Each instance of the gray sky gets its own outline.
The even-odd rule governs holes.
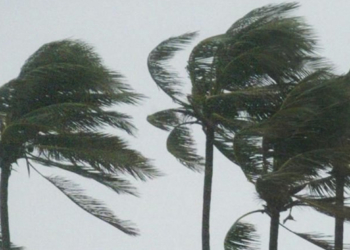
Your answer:
[[[30,178],[22,161],[10,178],[10,212],[11,234],[13,242],[30,250],[61,250],[65,249],[86,250],[162,250],[187,250],[200,249],[200,234],[203,175],[189,171],[175,160],[165,149],[167,133],[154,128],[146,122],[146,116],[167,107],[174,107],[165,94],[158,89],[148,74],[146,62],[148,54],[157,44],[171,36],[175,36],[190,31],[201,31],[198,41],[207,37],[225,32],[231,24],[251,10],[266,4],[281,1],[225,0],[179,0],[175,1],[163,0],[102,0],[98,1],[88,0],[15,0],[0,2],[0,85],[17,76],[24,61],[44,43],[67,38],[81,39],[93,45],[108,67],[121,72],[136,91],[149,96],[138,108],[118,107],[122,111],[132,114],[139,130],[137,138],[129,138],[130,144],[148,157],[154,159],[154,163],[166,176],[144,183],[135,183],[139,188],[141,198],[119,195],[99,185],[73,177],[95,197],[107,203],[120,218],[133,220],[141,231],[141,236],[135,238],[126,235],[82,211],[46,181],[32,171]],[[219,153],[215,151],[214,181],[211,226],[212,250],[223,249],[223,240],[228,229],[239,216],[248,211],[260,208],[261,204],[254,192],[254,187],[246,181],[239,168],[223,158]],[[350,67],[350,41],[349,22],[350,1],[303,0],[297,14],[305,17],[307,22],[312,25],[320,41],[320,54],[328,58],[334,63],[337,73],[347,73]],[[292,228],[304,232],[319,231],[330,235],[333,231],[333,221],[308,209],[294,211],[295,222],[286,223]],[[318,249],[281,229],[279,243],[281,249]],[[257,224],[262,238],[262,249],[267,249],[267,240],[269,221],[267,215],[255,215],[250,217],[249,221]],[[189,50],[176,57],[174,64],[189,85],[185,70]],[[198,128],[195,132],[200,154],[204,152],[202,132]],[[346,228],[345,236],[350,231]]]

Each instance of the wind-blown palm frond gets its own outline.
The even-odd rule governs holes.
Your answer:
[[[117,137],[100,133],[76,133],[74,134],[61,134],[57,135],[53,134],[46,134],[37,136],[33,142],[34,149],[37,149],[40,157],[44,157],[44,159],[56,161],[66,161],[74,163],[87,164],[93,168],[105,173],[127,173],[138,179],[143,180],[159,176],[159,172],[155,170],[148,159],[144,157],[137,151],[129,149],[125,142]]]
[[[157,112],[147,117],[147,121],[154,126],[161,129],[166,131],[170,131],[173,128],[185,122],[190,122],[193,116],[193,114],[190,110],[182,108],[177,108],[179,109],[169,109]]]
[[[262,213],[266,210],[256,210],[247,213],[240,217],[235,222],[231,227],[226,235],[224,242],[224,250],[254,250],[258,249],[259,245],[259,236],[256,232],[254,225],[244,222],[239,221],[249,215],[256,213]]]
[[[118,73],[109,70],[102,65],[99,57],[90,46],[80,41],[64,40],[47,44],[41,48],[29,58],[23,67],[18,78],[3,86],[0,93],[7,106],[7,111],[11,111],[12,119],[22,116],[34,110],[54,104],[63,103],[83,103],[93,105],[97,107],[121,103],[135,104],[144,96],[132,92],[131,88],[123,81],[123,77]],[[90,60],[88,63],[84,60]]]
[[[170,153],[175,157],[185,166],[192,170],[199,171],[203,170],[204,161],[202,157],[197,155],[194,146],[194,141],[191,135],[190,129],[183,125],[181,125],[174,128],[169,135],[167,141],[167,148]]]
[[[64,178],[55,176],[48,177],[41,175],[50,182],[56,187],[72,201],[78,206],[82,209],[86,211],[90,214],[120,230],[125,233],[133,236],[138,235],[138,230],[134,228],[131,222],[118,219],[113,213],[112,211],[105,207],[103,203],[84,194],[82,189],[80,189],[78,185]]]
[[[254,250],[258,249],[259,244],[258,243],[259,236],[256,234],[256,230],[254,226],[250,223],[236,222],[232,228],[231,226],[231,228],[225,239],[225,244],[224,242],[225,250]]]
[[[41,108],[29,113],[16,121],[7,126],[2,135],[3,140],[7,140],[7,138],[13,139],[14,138],[19,142],[21,137],[17,135],[23,134],[23,130],[27,131],[26,136],[23,140],[31,140],[30,136],[35,137],[40,133],[44,133],[48,132],[55,133],[84,131],[88,132],[95,131],[99,128],[103,128],[105,126],[111,126],[122,130],[132,135],[136,129],[131,122],[131,117],[128,115],[114,111],[105,111],[99,108],[79,103],[66,103],[62,104],[56,104]]]
[[[262,138],[260,134],[250,133],[250,130],[242,130],[236,134],[233,141],[233,148],[236,158],[237,162],[248,179],[252,179],[253,180],[257,179],[260,175],[264,173],[264,159],[262,147]]]
[[[172,58],[176,52],[183,49],[183,47],[189,43],[198,35],[195,31],[191,33],[187,33],[176,37],[169,38],[161,43],[154,49],[150,52],[148,59],[148,68],[151,75],[156,84],[169,96],[175,101],[178,102],[182,94],[179,88],[182,84],[181,81],[176,73],[169,71],[168,60]]]
[[[313,54],[315,47],[315,39],[309,26],[305,24],[300,17],[289,17],[288,14],[299,6],[295,3],[282,3],[284,4],[269,5],[256,9],[252,11],[232,25],[227,32],[228,35],[236,38],[235,47],[229,47],[230,54],[240,54],[240,61],[245,61],[244,58],[250,58],[249,62],[253,63],[250,68],[243,65],[244,69],[248,72],[247,76],[261,75],[261,73],[267,73],[273,80],[278,82],[283,79],[295,80],[295,77],[302,76],[307,68],[303,68],[305,63],[313,63],[314,60],[318,61],[318,59],[309,57]],[[231,68],[239,67],[238,62],[230,60],[228,66],[224,69],[229,73]],[[236,83],[242,82],[247,82],[242,78]],[[231,76],[230,79],[235,79],[235,76]],[[271,41],[270,37],[275,37]],[[238,48],[240,48],[242,52],[239,52]],[[237,50],[232,49],[237,48]]]
[[[335,192],[335,180],[333,176],[328,176],[323,178],[310,181],[307,184],[308,189],[310,190],[310,194],[313,195],[317,195],[322,197],[330,196],[328,195],[334,196]]]
[[[284,3],[282,4],[267,5],[260,8],[255,9],[247,14],[242,18],[237,21],[229,28],[227,32],[233,35],[237,35],[237,34],[246,32],[246,29],[252,28],[256,28],[257,26],[261,26],[274,20],[282,18],[286,18],[284,17],[300,5],[297,3]]]
[[[195,91],[203,94],[210,91],[220,95],[220,90],[236,91],[246,87],[274,85],[278,84],[281,92],[288,92],[295,83],[304,77],[312,67],[316,67],[321,60],[313,55],[315,48],[315,40],[309,27],[303,22],[301,18],[293,17],[294,18],[286,17],[289,12],[297,7],[297,4],[290,4],[270,5],[253,11],[238,21],[228,30],[226,34],[216,36],[204,40],[194,48],[190,57],[189,68],[191,80],[195,88]],[[275,102],[277,101],[281,104],[279,100],[275,98]]]
[[[125,81],[122,75],[105,67],[101,59],[88,44],[78,40],[63,40],[46,44],[33,54],[24,64],[18,77],[4,85],[0,89],[0,122],[1,126],[0,157],[2,169],[1,173],[4,178],[4,172],[8,173],[7,179],[11,170],[11,165],[20,159],[25,157],[28,167],[34,161],[48,167],[56,167],[90,179],[110,188],[116,192],[137,195],[136,190],[129,181],[122,179],[122,175],[127,174],[139,180],[146,180],[160,175],[147,158],[137,151],[130,148],[125,141],[116,136],[101,133],[100,130],[106,127],[115,127],[133,136],[136,129],[132,123],[129,115],[111,109],[113,105],[124,104],[134,105],[144,98],[142,94],[135,93]],[[81,194],[81,190],[69,182],[59,177],[51,178],[47,177],[50,182],[55,185],[73,201],[88,212],[114,226],[124,232],[132,235],[136,235],[136,230],[110,214],[110,212],[87,196]],[[9,246],[10,238],[7,215],[3,215],[3,232],[4,247]],[[7,201],[1,200],[3,208],[7,207]],[[7,188],[1,188],[1,192],[7,192]],[[2,213],[7,213],[7,209],[3,209]]]
[[[331,171],[333,166],[340,163],[345,163],[350,162],[349,151],[350,153],[350,147],[343,147],[341,148],[334,148],[318,149],[309,151],[295,156],[291,158],[283,164],[280,168],[278,172],[288,172],[292,174],[299,174],[301,179],[308,179],[311,177],[318,177],[321,170],[326,171],[326,170]],[[344,173],[348,173],[350,170],[346,165],[340,170]]]
[[[319,198],[321,199],[315,198],[310,198],[303,196],[296,195],[295,197],[306,204],[307,205],[324,214],[330,216],[335,217],[339,217],[343,218],[348,221],[350,221],[350,207],[346,206],[341,206],[334,204],[335,200],[335,197],[331,198]]]
[[[218,129],[220,128],[218,128],[215,133],[214,140],[214,146],[226,157],[233,162],[235,162],[236,161],[234,153],[232,149],[233,149],[233,142],[232,133],[227,132],[224,128]]]
[[[138,195],[135,187],[133,187],[131,183],[127,180],[122,179],[120,176],[114,173],[107,173],[100,171],[88,166],[80,164],[80,165],[76,164],[72,165],[55,162],[38,157],[34,155],[30,155],[27,159],[38,163],[44,166],[51,167],[56,167],[66,171],[71,172],[83,177],[91,179],[105,186],[110,188],[114,191],[121,194],[125,193],[137,196]]]
[[[321,234],[319,233],[300,233],[293,231],[281,224],[279,225],[281,226],[290,232],[317,246],[323,249],[328,250],[334,250],[334,243],[330,236]],[[344,249],[349,249],[348,247],[344,246]]]

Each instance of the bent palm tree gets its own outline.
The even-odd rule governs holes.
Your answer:
[[[93,180],[112,189],[118,193],[126,193],[135,195],[136,191],[129,182],[120,176],[128,174],[138,179],[143,180],[155,177],[158,173],[146,158],[136,151],[129,148],[126,142],[117,136],[99,132],[103,127],[110,126],[123,130],[129,134],[133,134],[135,127],[131,124],[129,115],[106,109],[115,104],[135,104],[141,99],[142,95],[134,93],[130,87],[123,82],[120,74],[109,70],[103,66],[99,57],[90,46],[80,41],[64,40],[46,44],[33,54],[25,63],[18,77],[4,85],[0,89],[1,136],[0,147],[1,181],[1,207],[0,211],[1,219],[2,245],[4,250],[10,249],[10,236],[7,201],[8,191],[8,182],[11,171],[11,166],[19,160],[24,158],[27,163],[28,171],[33,168],[33,161],[48,167],[55,167]],[[78,206],[91,214],[130,235],[136,235],[137,231],[129,222],[118,219],[112,212],[101,203],[83,194],[81,189],[70,181],[62,177],[49,177],[42,175]]]
[[[297,111],[308,110],[312,112],[300,122],[288,127],[294,132],[290,140],[290,145],[288,150],[296,154],[304,154],[307,161],[314,161],[314,164],[307,164],[313,166],[316,170],[321,169],[328,168],[329,176],[322,179],[312,186],[312,190],[316,191],[315,195],[329,197],[335,206],[334,208],[345,209],[344,204],[345,199],[344,194],[344,188],[349,188],[349,160],[348,156],[350,123],[350,115],[349,96],[350,80],[348,75],[338,77],[334,76],[329,80],[325,81],[320,84],[305,84],[296,89],[293,94],[285,104],[281,112],[285,113],[293,109]],[[335,240],[334,245],[337,250],[343,249],[343,230],[344,221],[348,216],[335,213],[331,213],[335,218]],[[300,141],[302,146],[296,147],[294,141]],[[288,164],[285,168],[291,168]],[[284,140],[280,137],[279,140]]]
[[[203,40],[192,50],[187,67],[192,85],[192,93],[185,98],[185,94],[181,92],[182,83],[173,72],[169,71],[168,60],[187,43],[195,37],[196,33],[189,33],[181,36],[168,39],[157,46],[149,55],[148,63],[150,74],[156,83],[179,107],[158,112],[148,117],[148,122],[161,129],[171,131],[168,138],[167,145],[168,151],[187,167],[194,170],[200,169],[203,164],[202,158],[196,155],[192,138],[187,126],[191,124],[197,124],[201,126],[206,136],[205,169],[203,206],[202,239],[203,250],[210,250],[209,231],[210,207],[213,166],[213,150],[214,146],[231,160],[235,161],[234,153],[230,150],[232,135],[252,122],[241,115],[246,114],[260,120],[270,116],[277,111],[282,99],[297,81],[306,74],[306,64],[312,64],[318,60],[312,56],[315,42],[309,28],[297,17],[288,17],[288,13],[298,6],[293,4],[271,5],[254,10],[232,25],[226,33]]]
[[[324,214],[336,217],[335,241],[321,239],[321,235],[300,234],[294,233],[299,236],[324,249],[343,249],[341,224],[350,219],[350,208],[344,205],[344,191],[339,193],[339,173],[343,181],[340,184],[342,190],[349,185],[349,167],[350,160],[349,155],[348,134],[350,122],[349,89],[350,85],[348,77],[337,77],[317,71],[298,85],[285,100],[280,110],[271,119],[241,131],[237,135],[235,139],[235,150],[240,164],[248,177],[256,183],[256,188],[259,195],[268,204],[265,210],[272,218],[271,204],[278,208],[276,212],[281,212],[296,206],[309,206]],[[269,145],[261,144],[261,138],[268,139]],[[303,195],[296,194],[303,189]],[[274,227],[278,227],[278,221]],[[235,235],[231,231],[229,235]]]

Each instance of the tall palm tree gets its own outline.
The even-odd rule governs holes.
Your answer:
[[[100,58],[88,44],[77,40],[62,40],[44,45],[30,57],[23,66],[18,77],[2,86],[0,90],[1,137],[0,144],[1,187],[0,196],[1,202],[0,213],[1,217],[2,249],[6,250],[10,249],[10,236],[8,212],[8,183],[13,164],[20,159],[26,159],[28,170],[33,169],[55,186],[72,201],[84,210],[129,235],[137,235],[137,229],[129,222],[118,219],[113,213],[100,202],[84,194],[78,186],[65,178],[58,176],[46,176],[42,174],[34,167],[33,163],[38,163],[44,166],[61,169],[95,181],[119,193],[124,193],[136,195],[136,191],[128,180],[121,178],[126,174],[130,175],[137,179],[144,180],[155,177],[159,174],[151,164],[149,160],[136,151],[130,148],[125,141],[118,136],[100,132],[107,126],[114,127],[132,135],[135,130],[128,115],[120,112],[111,110],[112,105],[119,104],[136,104],[143,96],[133,92],[131,88],[123,82],[123,77],[118,73],[110,70],[103,66]]]
[[[321,239],[319,235],[296,234],[324,249],[342,249],[343,245],[342,238],[342,226],[345,219],[350,219],[350,208],[344,205],[344,187],[349,187],[349,148],[348,141],[350,120],[349,91],[350,84],[347,76],[338,77],[319,71],[303,80],[289,95],[284,102],[280,110],[269,120],[241,131],[235,137],[235,151],[242,167],[248,177],[255,182],[257,191],[262,199],[266,201],[267,205],[263,211],[270,215],[273,220],[273,209],[277,210],[277,217],[280,212],[296,206],[310,206],[321,212],[336,217],[335,241]],[[270,237],[270,249],[277,249],[277,242],[279,222],[271,223],[273,237]],[[231,249],[233,239],[237,239],[237,230],[234,226],[228,235],[227,249]],[[261,138],[268,138],[268,145],[261,144]],[[303,189],[303,195],[296,194]],[[339,184],[339,175],[342,179]]]
[[[203,164],[203,159],[196,154],[188,125],[197,124],[201,126],[206,136],[205,167],[202,228],[202,242],[203,250],[210,250],[209,231],[210,207],[213,167],[213,150],[214,146],[231,160],[235,161],[230,139],[239,130],[252,122],[242,115],[246,114],[260,120],[265,118],[277,111],[282,99],[301,77],[305,75],[307,70],[306,64],[315,64],[318,60],[313,56],[315,41],[309,28],[300,18],[288,16],[289,12],[295,9],[298,5],[294,3],[289,4],[269,5],[252,11],[232,25],[226,33],[203,40],[192,50],[187,67],[192,85],[191,94],[186,95],[180,91],[182,84],[175,73],[169,71],[168,60],[172,58],[174,54],[195,37],[196,33],[189,33],[169,39],[159,44],[149,55],[148,63],[150,74],[156,83],[179,107],[158,112],[148,117],[149,122],[160,129],[171,131],[167,141],[168,151],[172,154],[182,163],[191,169],[198,170]]]

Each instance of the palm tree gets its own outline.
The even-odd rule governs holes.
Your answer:
[[[347,76],[337,77],[326,72],[318,71],[303,80],[289,95],[283,103],[282,107],[271,119],[241,131],[235,136],[235,151],[241,166],[248,177],[255,183],[258,194],[267,203],[266,208],[257,212],[266,212],[271,218],[271,223],[281,212],[296,206],[310,206],[318,211],[336,217],[335,241],[323,240],[320,235],[303,234],[293,233],[325,249],[342,249],[343,245],[342,236],[344,219],[350,219],[350,208],[344,206],[344,186],[349,188],[349,153],[348,134],[350,122],[349,89],[349,80]],[[239,243],[238,228],[243,226],[238,222],[232,228],[227,237],[226,244],[226,249],[233,249],[234,244]],[[277,243],[279,220],[271,224],[270,243],[270,249],[277,249]],[[248,231],[245,237],[249,238],[248,233],[253,233],[249,224],[244,226]],[[269,143],[264,145],[261,142],[262,138],[266,139]],[[296,194],[303,189],[303,195]],[[277,216],[273,215],[275,209]]]
[[[304,84],[293,92],[293,94],[284,105],[281,111],[285,113],[292,109],[301,111],[307,109],[313,113],[303,118],[302,123],[296,123],[289,128],[293,131],[293,137],[289,138],[290,143],[288,150],[296,154],[305,154],[307,152],[305,159],[312,160],[319,164],[313,164],[315,169],[325,169],[328,165],[330,176],[317,181],[317,186],[314,184],[312,188],[316,191],[316,195],[330,197],[335,209],[347,210],[344,206],[344,188],[349,188],[349,160],[348,155],[350,123],[349,114],[350,114],[349,97],[348,91],[350,86],[349,74],[340,77],[334,76],[329,80],[316,84]],[[331,213],[335,218],[335,249],[343,249],[343,230],[344,220],[347,216],[335,213]],[[299,141],[303,147],[295,147],[296,143],[291,142]],[[285,167],[291,168],[288,164]]]
[[[174,54],[195,37],[197,33],[188,33],[181,36],[171,38],[159,44],[149,55],[148,63],[150,74],[156,83],[179,107],[158,112],[148,117],[150,123],[159,128],[170,132],[167,142],[168,151],[172,154],[183,164],[191,169],[196,170],[200,169],[203,164],[203,159],[196,154],[188,125],[197,124],[201,126],[206,136],[205,168],[203,206],[202,241],[203,250],[209,250],[209,223],[211,192],[213,168],[213,150],[214,146],[231,160],[235,162],[235,157],[231,149],[231,139],[236,132],[252,122],[242,115],[246,114],[259,120],[265,119],[278,110],[282,99],[301,77],[305,75],[307,70],[306,64],[312,64],[318,61],[313,55],[315,42],[309,28],[300,18],[288,16],[289,12],[295,9],[298,5],[294,3],[289,4],[269,5],[252,11],[232,25],[226,33],[203,40],[192,50],[187,67],[192,85],[192,93],[187,96],[181,92],[182,84],[177,75],[169,70],[168,60],[172,58]]]
[[[2,86],[0,90],[1,137],[0,144],[1,188],[0,196],[1,200],[0,213],[1,217],[2,249],[6,250],[10,249],[10,235],[7,200],[8,196],[8,183],[13,164],[20,159],[26,159],[28,170],[33,169],[55,186],[74,203],[92,215],[104,221],[129,235],[137,235],[137,229],[129,222],[118,219],[113,213],[100,202],[84,194],[78,186],[65,178],[57,176],[46,176],[42,174],[34,167],[33,163],[38,163],[44,166],[61,169],[95,181],[113,190],[118,193],[137,194],[130,182],[122,178],[123,174],[128,174],[137,179],[144,180],[155,177],[159,174],[151,164],[149,160],[128,146],[126,141],[117,136],[99,131],[107,126],[122,130],[131,135],[135,132],[135,128],[130,121],[131,117],[126,114],[111,110],[112,105],[119,104],[135,104],[144,97],[133,92],[131,88],[123,82],[123,77],[118,73],[107,69],[102,63],[99,57],[88,44],[77,40],[62,40],[44,45],[27,60],[22,68],[18,77]]]

